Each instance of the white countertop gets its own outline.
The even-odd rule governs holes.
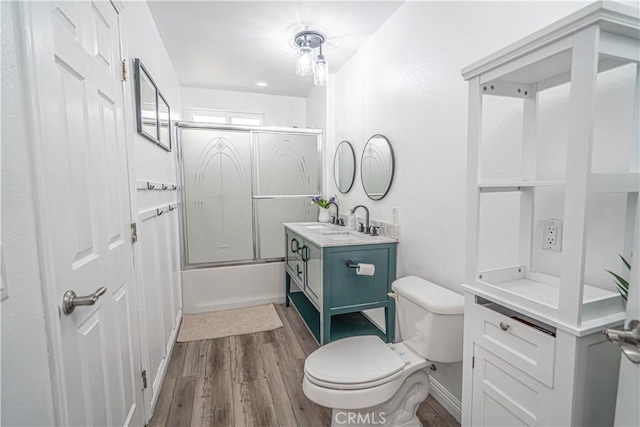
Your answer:
[[[315,222],[300,222],[296,223],[283,223],[285,227],[308,240],[312,243],[320,247],[332,247],[373,244],[380,244],[399,243],[396,239],[384,236],[372,236],[345,228],[347,227]]]

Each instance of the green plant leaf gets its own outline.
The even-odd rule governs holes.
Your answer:
[[[609,270],[605,270],[612,275],[617,279],[618,283],[625,287],[627,290],[629,286],[628,281],[623,278],[617,274]]]
[[[619,256],[627,268],[627,269],[631,270],[631,266],[629,262],[628,262],[620,253]]]

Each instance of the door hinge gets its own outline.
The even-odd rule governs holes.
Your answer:
[[[147,389],[148,388],[147,379],[147,372],[146,370],[142,370],[141,374],[143,383],[143,389]]]
[[[475,357],[472,357],[472,369],[475,368]]]
[[[136,243],[138,239],[137,232],[137,225],[136,223],[132,223],[131,226],[131,239],[132,243]]]
[[[121,75],[122,81],[126,81],[127,79],[127,68],[126,61],[124,58],[121,62]]]

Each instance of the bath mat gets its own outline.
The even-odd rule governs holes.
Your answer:
[[[183,342],[219,338],[229,336],[240,335],[277,329],[283,327],[282,323],[273,305],[268,304],[254,307],[214,312],[209,312],[184,316],[177,341]]]

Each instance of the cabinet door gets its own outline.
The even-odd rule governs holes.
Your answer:
[[[476,426],[489,426],[493,427],[506,426],[512,427],[519,426],[541,426],[548,425],[548,415],[551,411],[552,399],[552,390],[475,343],[474,346],[473,392],[472,415],[471,425]]]
[[[305,258],[306,276],[305,289],[311,298],[314,298],[317,303],[319,299],[322,294],[322,272],[321,253],[321,249],[307,242],[306,241],[303,252],[304,260]]]

